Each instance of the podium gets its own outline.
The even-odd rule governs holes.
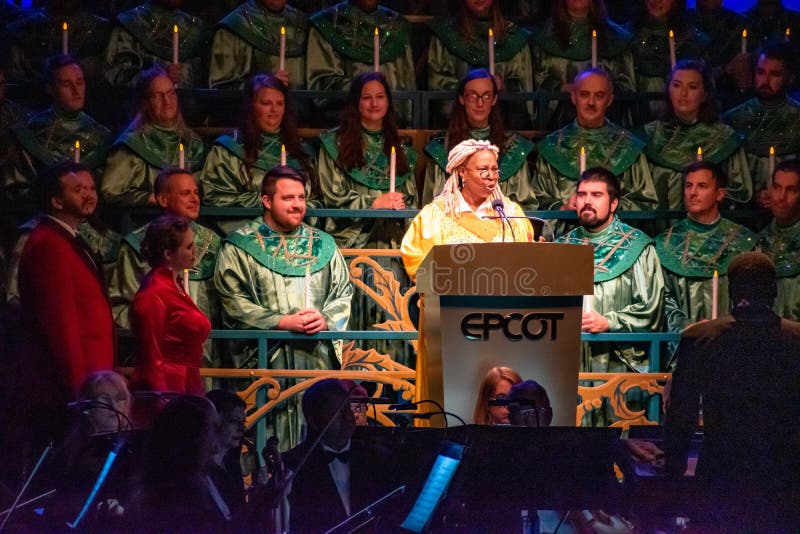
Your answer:
[[[435,246],[423,261],[417,273],[417,290],[423,295],[425,316],[423,332],[427,350],[429,397],[443,404],[445,410],[457,414],[467,421],[472,419],[480,382],[491,367],[510,366],[525,379],[537,380],[547,391],[553,410],[553,426],[575,426],[582,304],[583,296],[593,294],[593,250],[592,246],[545,243],[478,243]]]

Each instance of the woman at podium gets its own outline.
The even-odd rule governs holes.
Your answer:
[[[521,207],[503,195],[499,187],[500,173],[498,166],[498,147],[485,140],[466,139],[449,151],[446,171],[449,176],[442,192],[415,217],[403,238],[401,246],[402,258],[407,272],[412,280],[416,283],[416,271],[434,245],[491,242],[534,242],[534,232]]]

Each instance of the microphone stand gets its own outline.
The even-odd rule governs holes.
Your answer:
[[[12,505],[6,513],[6,517],[0,525],[0,532],[3,532],[5,526],[8,522],[14,510],[19,506],[19,502],[36,474],[46,458],[53,449],[53,445],[51,442],[43,451],[30,474],[27,478],[22,488],[16,497]]]
[[[340,531],[350,533],[354,532],[378,518],[373,512],[374,509],[395,497],[404,493],[406,489],[405,484],[391,491],[344,520],[328,530],[323,534],[333,534]],[[355,522],[360,521],[357,525],[351,526]]]

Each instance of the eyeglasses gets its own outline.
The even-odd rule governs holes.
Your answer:
[[[485,103],[489,103],[494,97],[494,93],[491,92],[482,94],[472,93],[464,94],[464,98],[472,104],[476,104],[480,100]]]
[[[489,180],[490,178],[495,176],[499,178],[500,176],[500,169],[496,167],[490,168],[477,168],[473,169],[467,167],[467,169],[477,172],[479,177],[483,180]]]
[[[152,100],[168,100],[176,97],[178,93],[174,90],[170,90],[165,92],[158,92],[152,93],[147,97]]]

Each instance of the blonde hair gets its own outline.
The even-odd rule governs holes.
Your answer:
[[[473,419],[475,424],[480,424],[489,425],[493,424],[489,411],[489,401],[498,385],[503,380],[507,381],[513,385],[522,382],[521,376],[513,369],[509,367],[497,366],[489,370],[482,381],[480,385],[475,407]]]
[[[458,171],[477,151],[486,150],[493,152],[496,158],[499,153],[499,149],[489,141],[472,139],[468,139],[463,141],[450,150],[446,167],[446,171],[449,175],[441,193],[435,199],[443,198],[445,202],[444,212],[451,217],[456,217],[456,207],[458,204],[458,195],[461,188],[460,178]],[[491,193],[492,198],[503,198],[498,182],[495,186],[495,190]]]

